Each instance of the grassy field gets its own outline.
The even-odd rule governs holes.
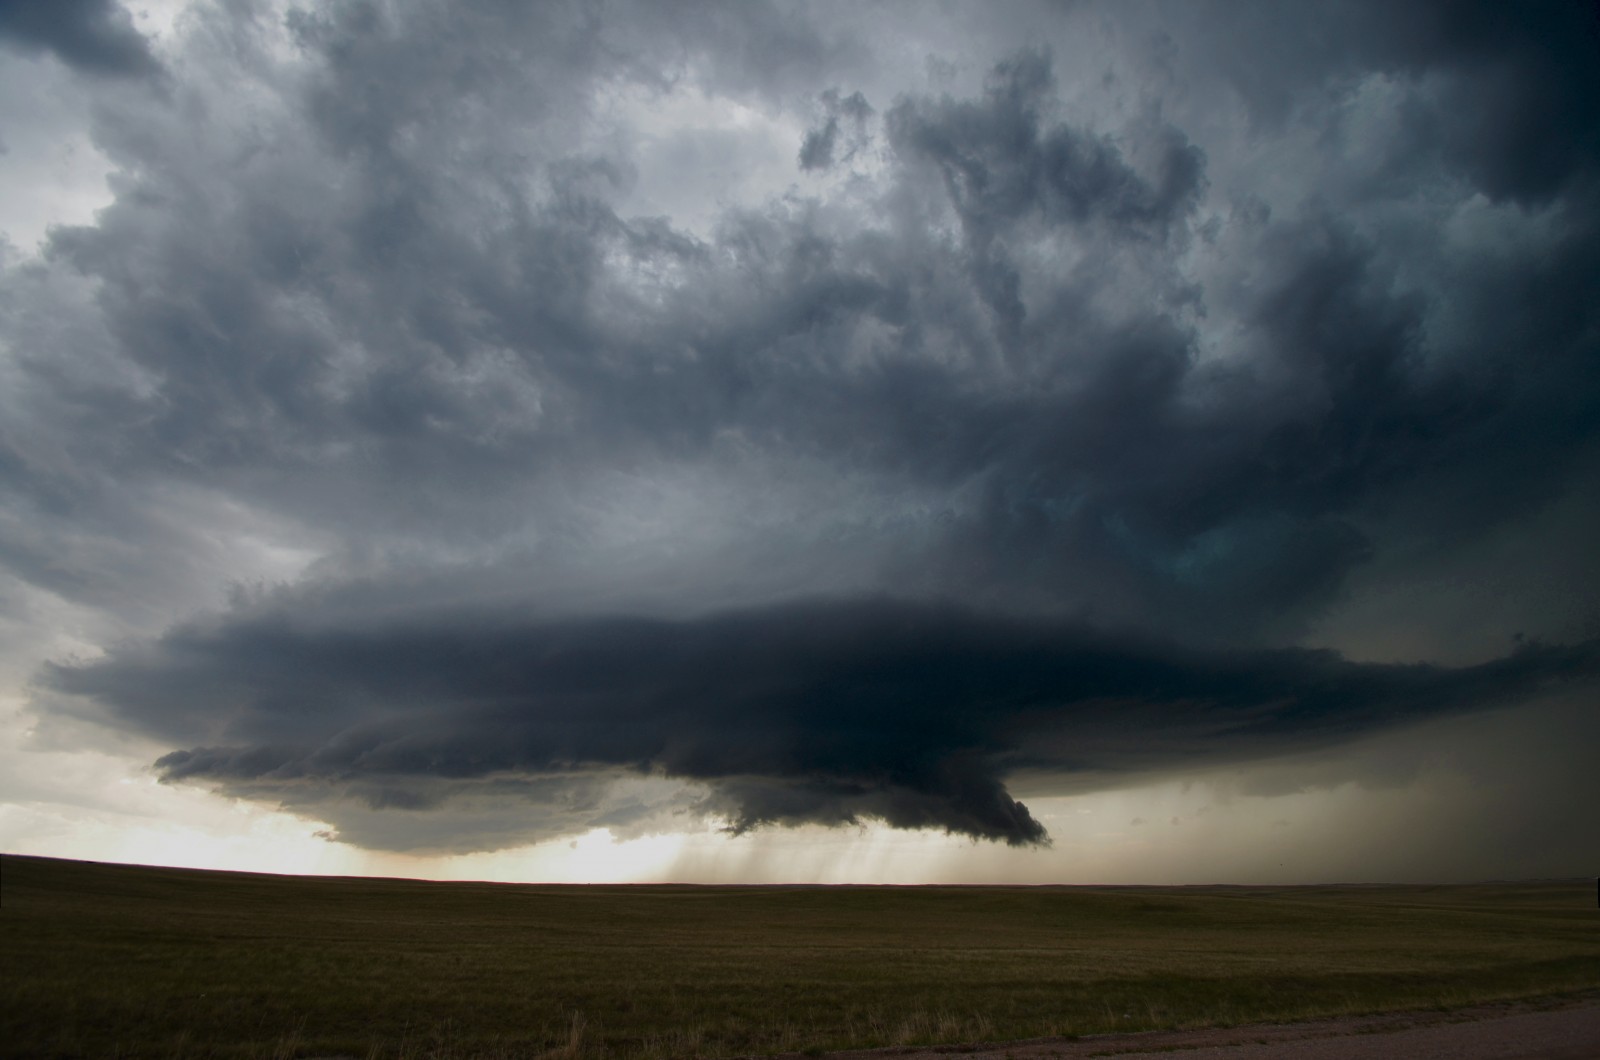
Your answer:
[[[1023,1038],[1441,1006],[1574,991],[1600,986],[1600,919],[1591,882],[1435,887],[1181,888],[566,887],[287,877],[130,867],[8,856],[0,860],[0,913],[5,971],[0,978],[0,1038],[7,1056],[442,1057],[650,1058],[821,1051],[847,1047]]]

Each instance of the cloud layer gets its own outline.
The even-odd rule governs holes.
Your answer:
[[[796,605],[675,622],[622,618],[530,625],[511,615],[451,614],[351,629],[308,626],[288,607],[206,628],[186,628],[93,665],[49,668],[47,682],[54,690],[99,701],[115,720],[165,740],[203,739],[206,745],[172,752],[156,764],[166,780],[209,782],[246,797],[315,802],[337,822],[344,802],[369,809],[423,810],[475,795],[526,802],[529,831],[599,827],[627,820],[597,789],[618,773],[692,782],[710,793],[675,810],[725,818],[735,832],[766,824],[856,824],[866,818],[1023,845],[1046,840],[1045,829],[1003,787],[1006,773],[1167,772],[1318,748],[1368,732],[1545,693],[1553,683],[1596,676],[1600,646],[1530,647],[1500,661],[1463,669],[1347,663],[1332,653],[1308,651],[1201,652],[1110,637],[1073,624],[979,616],[954,607],[878,601]]]
[[[0,32],[16,54],[81,73],[113,196],[91,225],[54,228],[40,256],[10,253],[1,285],[0,557],[21,601],[63,601],[108,655],[40,669],[36,710],[82,714],[170,746],[159,773],[319,815],[368,846],[468,849],[687,812],[753,825],[874,819],[1026,844],[1045,834],[1004,785],[1014,769],[1076,775],[1268,756],[1532,694],[1543,680],[1592,674],[1600,580],[1587,553],[1600,459],[1600,123],[1596,23],[1582,5],[1379,4],[1012,6],[985,20],[805,6],[352,3],[196,5],[157,49],[113,3],[6,14]],[[1542,534],[1512,571],[1517,620],[1476,616],[1467,668],[1368,666],[1302,648],[1339,613],[1373,613],[1365,570],[1427,567],[1460,584],[1486,540]],[[1457,621],[1447,597],[1410,600],[1413,641]],[[1523,632],[1559,646],[1508,651]]]

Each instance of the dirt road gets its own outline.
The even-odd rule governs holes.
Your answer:
[[[830,1054],[830,1060],[966,1060],[1075,1060],[1092,1057],[1111,1057],[1122,1060],[1394,1060],[1600,1060],[1600,998],[1600,994],[1557,1002],[1491,1005],[1455,1011],[1398,1013],[1295,1023],[1198,1030],[1088,1036],[1078,1039],[1042,1039],[1016,1043]]]

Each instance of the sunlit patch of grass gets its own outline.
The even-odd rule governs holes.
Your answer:
[[[535,1057],[545,1060],[660,1060],[1032,1038],[1460,1005],[1594,988],[1600,963],[1600,924],[1587,883],[1434,888],[888,888],[544,887],[202,873],[5,857],[0,905],[8,973],[0,979],[0,1034],[9,1056],[349,1057],[355,1060]]]

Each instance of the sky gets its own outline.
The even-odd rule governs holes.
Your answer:
[[[1593,875],[1600,840],[1600,272],[1600,16],[1588,2],[802,3],[177,0],[4,0],[0,19],[0,849],[15,853],[251,870],[553,881],[1137,883],[1439,881]]]

